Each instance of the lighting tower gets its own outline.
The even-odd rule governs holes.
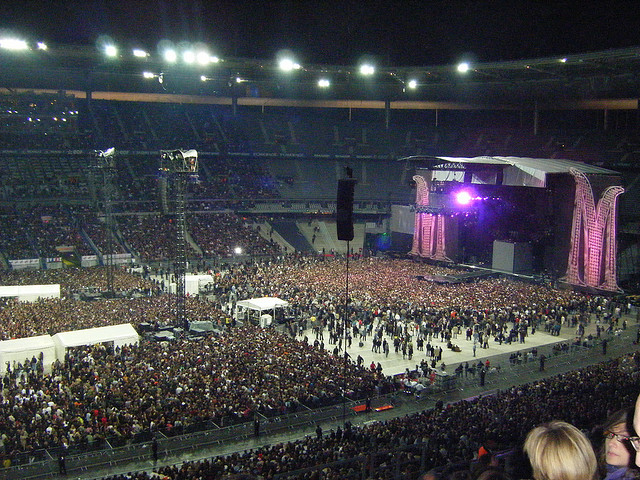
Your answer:
[[[114,266],[113,243],[114,226],[112,210],[112,199],[114,191],[113,180],[115,173],[115,150],[113,147],[103,151],[97,149],[94,153],[94,168],[98,171],[102,172],[102,197],[105,219],[106,241],[107,239],[106,254],[103,251],[103,263],[106,267],[107,285],[107,291],[111,297],[115,297],[114,280]]]
[[[176,325],[188,330],[188,321],[185,315],[185,296],[186,252],[185,194],[187,177],[196,176],[198,169],[197,150],[161,150],[161,157],[160,171],[172,178],[174,182],[175,208],[177,226],[174,262],[174,273],[176,281]]]

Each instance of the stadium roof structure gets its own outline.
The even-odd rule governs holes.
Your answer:
[[[547,184],[547,176],[554,174],[567,174],[574,169],[586,175],[620,176],[619,172],[573,160],[517,157],[489,156],[470,157],[412,156],[400,160],[415,162],[417,168],[421,168],[432,171],[432,180],[442,182],[462,182],[466,183],[545,188]]]
[[[559,107],[562,103],[599,99],[636,99],[640,84],[640,46],[573,55],[471,64],[465,73],[458,72],[457,65],[379,66],[371,76],[362,76],[355,65],[330,65],[308,64],[289,74],[283,74],[275,59],[226,58],[204,65],[167,64],[161,57],[151,56],[141,59],[125,55],[108,60],[92,46],[64,46],[52,46],[46,51],[13,52],[0,50],[0,87],[15,88],[152,93],[236,97],[336,100],[353,99],[399,101],[417,101],[461,101],[477,104],[510,104],[535,101],[543,107],[546,102]],[[322,77],[330,80],[330,88],[319,88],[318,82]]]

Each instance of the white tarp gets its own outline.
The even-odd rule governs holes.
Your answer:
[[[7,362],[14,368],[13,362],[19,362],[24,365],[25,359],[31,360],[34,355],[37,360],[42,352],[43,356],[44,373],[50,373],[52,364],[56,361],[56,354],[55,345],[50,335],[42,335],[40,336],[0,341],[0,374],[5,374],[7,370]]]
[[[64,359],[66,349],[79,346],[113,342],[114,349],[116,347],[138,343],[139,337],[136,331],[131,324],[123,324],[119,325],[101,327],[57,333],[53,337],[54,342],[58,359]]]
[[[60,298],[60,284],[49,284],[47,285],[24,285],[0,286],[0,297],[17,297],[19,301],[32,302],[42,298]]]

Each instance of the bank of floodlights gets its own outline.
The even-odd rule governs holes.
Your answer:
[[[25,40],[14,38],[0,38],[0,48],[5,50],[20,51],[29,50],[29,45]]]

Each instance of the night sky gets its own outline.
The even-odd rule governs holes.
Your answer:
[[[3,0],[0,18],[0,29],[58,44],[94,45],[100,34],[107,34],[122,45],[138,45],[153,51],[161,39],[205,42],[214,54],[225,57],[272,58],[279,50],[287,48],[295,52],[300,63],[354,64],[365,54],[372,55],[380,64],[389,66],[432,65],[456,63],[463,55],[476,62],[484,62],[564,55],[640,45],[640,3],[636,1],[582,2],[546,1],[369,1],[365,0],[319,1],[267,1],[146,0],[100,1]]]

